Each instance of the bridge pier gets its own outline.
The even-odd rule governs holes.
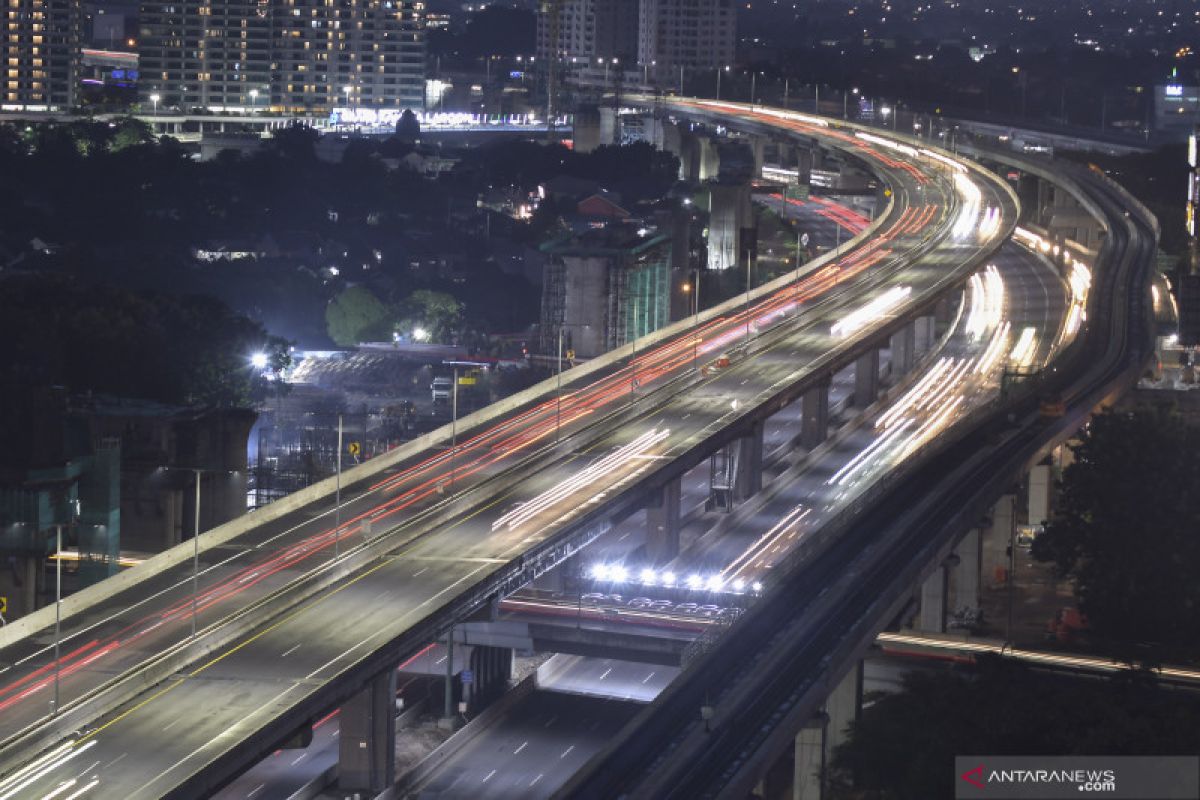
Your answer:
[[[649,560],[656,565],[664,564],[678,556],[680,548],[680,532],[681,478],[676,478],[662,487],[657,504],[647,508],[647,531],[646,550]]]
[[[472,648],[470,658],[471,682],[464,688],[469,711],[473,714],[477,713],[500,697],[508,690],[513,671],[514,650],[506,647],[484,646],[476,646]]]
[[[914,362],[915,334],[915,326],[910,322],[890,337],[890,358],[893,377],[898,378],[906,374],[912,369]]]
[[[984,543],[982,554],[982,567],[984,575],[990,576],[994,583],[998,585],[1005,583],[1012,560],[1008,548],[1015,543],[1015,495],[1008,494],[1003,496],[997,501],[992,510],[990,531]]]
[[[1033,525],[1042,524],[1050,518],[1050,502],[1052,487],[1052,469],[1050,463],[1040,463],[1031,468],[1028,477],[1028,524]]]
[[[365,791],[376,793],[390,787],[395,780],[396,669],[391,669],[377,677],[362,691],[343,705],[340,712],[338,788],[345,791]]]
[[[739,450],[734,498],[741,501],[749,498],[762,489],[762,473],[764,422],[758,422],[754,426],[750,434],[740,439],[737,444]]]
[[[802,412],[800,444],[805,448],[811,450],[818,446],[826,439],[828,431],[829,407],[829,384],[825,383],[808,390],[802,397]]]
[[[861,712],[863,680],[863,662],[860,658],[836,685],[826,700],[821,714],[816,715],[796,736],[794,749],[795,757],[793,795],[794,800],[821,800],[825,789],[828,767],[834,749],[844,742],[851,724],[857,721]]]
[[[929,315],[920,317],[913,322],[914,332],[915,353],[925,353],[932,349],[935,341],[935,320],[934,316]]]
[[[922,582],[920,590],[920,608],[917,627],[921,631],[929,633],[943,633],[946,629],[946,610],[948,582],[947,570],[944,564],[939,564],[933,573]]]
[[[878,396],[879,384],[879,367],[880,363],[879,348],[871,347],[867,352],[857,358],[855,365],[855,384],[853,400],[855,408],[865,409],[875,402]]]
[[[954,551],[958,558],[958,562],[952,570],[952,609],[956,611],[964,608],[976,612],[980,606],[980,588],[982,559],[981,540],[981,531],[977,528],[972,528],[956,546]]]

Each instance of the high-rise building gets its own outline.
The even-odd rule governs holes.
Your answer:
[[[688,69],[702,69],[715,68],[733,63],[735,55],[736,31],[736,7],[733,0],[641,0],[639,19],[639,64],[654,65],[659,73],[670,74],[681,67]]]
[[[195,3],[172,0],[145,0],[142,5],[140,40],[141,66],[140,94],[145,105],[156,95],[162,107],[184,110],[244,111],[265,110],[299,114],[324,114],[336,107],[391,109],[424,107],[424,39],[421,17],[424,6],[415,0],[205,0]]]
[[[673,82],[679,66],[688,69],[711,68],[733,63],[736,40],[736,7],[733,0],[546,0],[541,5],[538,20],[538,56],[545,63],[555,56],[561,69],[570,74],[590,65],[594,69],[597,64],[622,65],[624,69],[640,66]]]
[[[81,35],[81,10],[78,0],[4,0],[1,14],[5,23],[0,50],[0,63],[3,69],[3,89],[0,93],[0,110],[55,110],[66,109],[75,104]]]

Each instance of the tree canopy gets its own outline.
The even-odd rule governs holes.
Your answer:
[[[390,337],[391,324],[394,316],[388,308],[371,290],[364,286],[352,286],[345,289],[331,300],[326,310],[326,320],[329,337],[340,346],[353,346],[365,341],[378,341]]]
[[[1200,484],[1200,429],[1186,425],[1177,415],[1159,410],[1140,409],[1132,412],[1107,412],[1094,417],[1080,443],[1074,447],[1075,461],[1064,471],[1060,502],[1044,533],[1035,540],[1032,552],[1036,559],[1052,562],[1059,575],[1073,577],[1081,611],[1086,615],[1093,636],[1115,656],[1153,666],[1165,661],[1192,659],[1200,652],[1200,581],[1195,580],[1200,564],[1200,494],[1193,489]]]
[[[1200,747],[1200,703],[1192,696],[1162,689],[1145,681],[1118,678],[1108,681],[1084,680],[1032,671],[1018,664],[987,657],[973,670],[958,673],[916,672],[906,675],[901,692],[882,696],[864,708],[860,721],[852,726],[848,741],[834,752],[831,783],[833,800],[924,800],[954,797],[954,756],[975,754],[1022,755],[1194,754]]]
[[[267,354],[270,367],[283,370],[289,360],[287,342],[268,335],[261,325],[235,313],[217,300],[202,296],[178,296],[83,285],[55,275],[6,278],[0,296],[0,338],[5,344],[0,362],[0,383],[9,390],[15,387],[62,386],[73,392],[89,391],[176,404],[220,406],[248,406],[265,395],[270,388],[262,372],[251,367],[248,359],[258,351]]]

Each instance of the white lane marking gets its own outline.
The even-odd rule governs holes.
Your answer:
[[[71,794],[63,798],[63,800],[76,800],[97,786],[100,782],[98,777],[94,777],[92,781]]]
[[[525,741],[514,751],[513,755],[516,755],[523,751],[528,745],[528,741]]]
[[[168,724],[161,729],[165,732],[169,730],[183,720],[181,718],[177,718],[177,719]]]
[[[612,669],[610,666],[604,673],[603,672],[599,679],[603,680],[611,673]]]
[[[575,745],[571,745],[560,755],[560,759],[564,758],[571,752],[575,749]]]
[[[532,787],[534,785],[539,781],[540,781],[544,774],[540,773],[530,782],[532,783],[528,784]]]
[[[419,576],[425,572],[428,571],[428,567],[425,567],[413,574],[414,578]]]
[[[263,789],[265,788],[265,783],[260,785],[252,790],[246,795],[247,799],[251,798]]]
[[[545,723],[544,727],[548,728],[552,726],[553,724],[558,718],[557,716],[553,716]]]
[[[307,757],[308,753],[303,753],[291,762],[291,766],[295,766],[302,760]]]
[[[286,657],[301,647],[301,643],[297,643],[297,644],[282,653],[281,652],[281,657]]]
[[[481,782],[485,783],[493,777],[497,770],[493,769],[483,778]]]
[[[102,769],[107,770],[126,757],[129,753],[123,753],[112,761],[102,767]]]
[[[647,675],[642,681],[643,684],[647,683],[656,673],[657,672],[653,671]]]

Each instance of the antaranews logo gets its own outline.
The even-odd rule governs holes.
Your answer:
[[[985,756],[958,756],[955,761],[955,796],[961,800],[984,798],[991,800],[1017,800],[1021,798],[1052,800],[1059,798],[1100,797],[1115,800],[1147,797],[1200,800],[1200,757],[1082,756],[1065,757],[1043,756]]]

